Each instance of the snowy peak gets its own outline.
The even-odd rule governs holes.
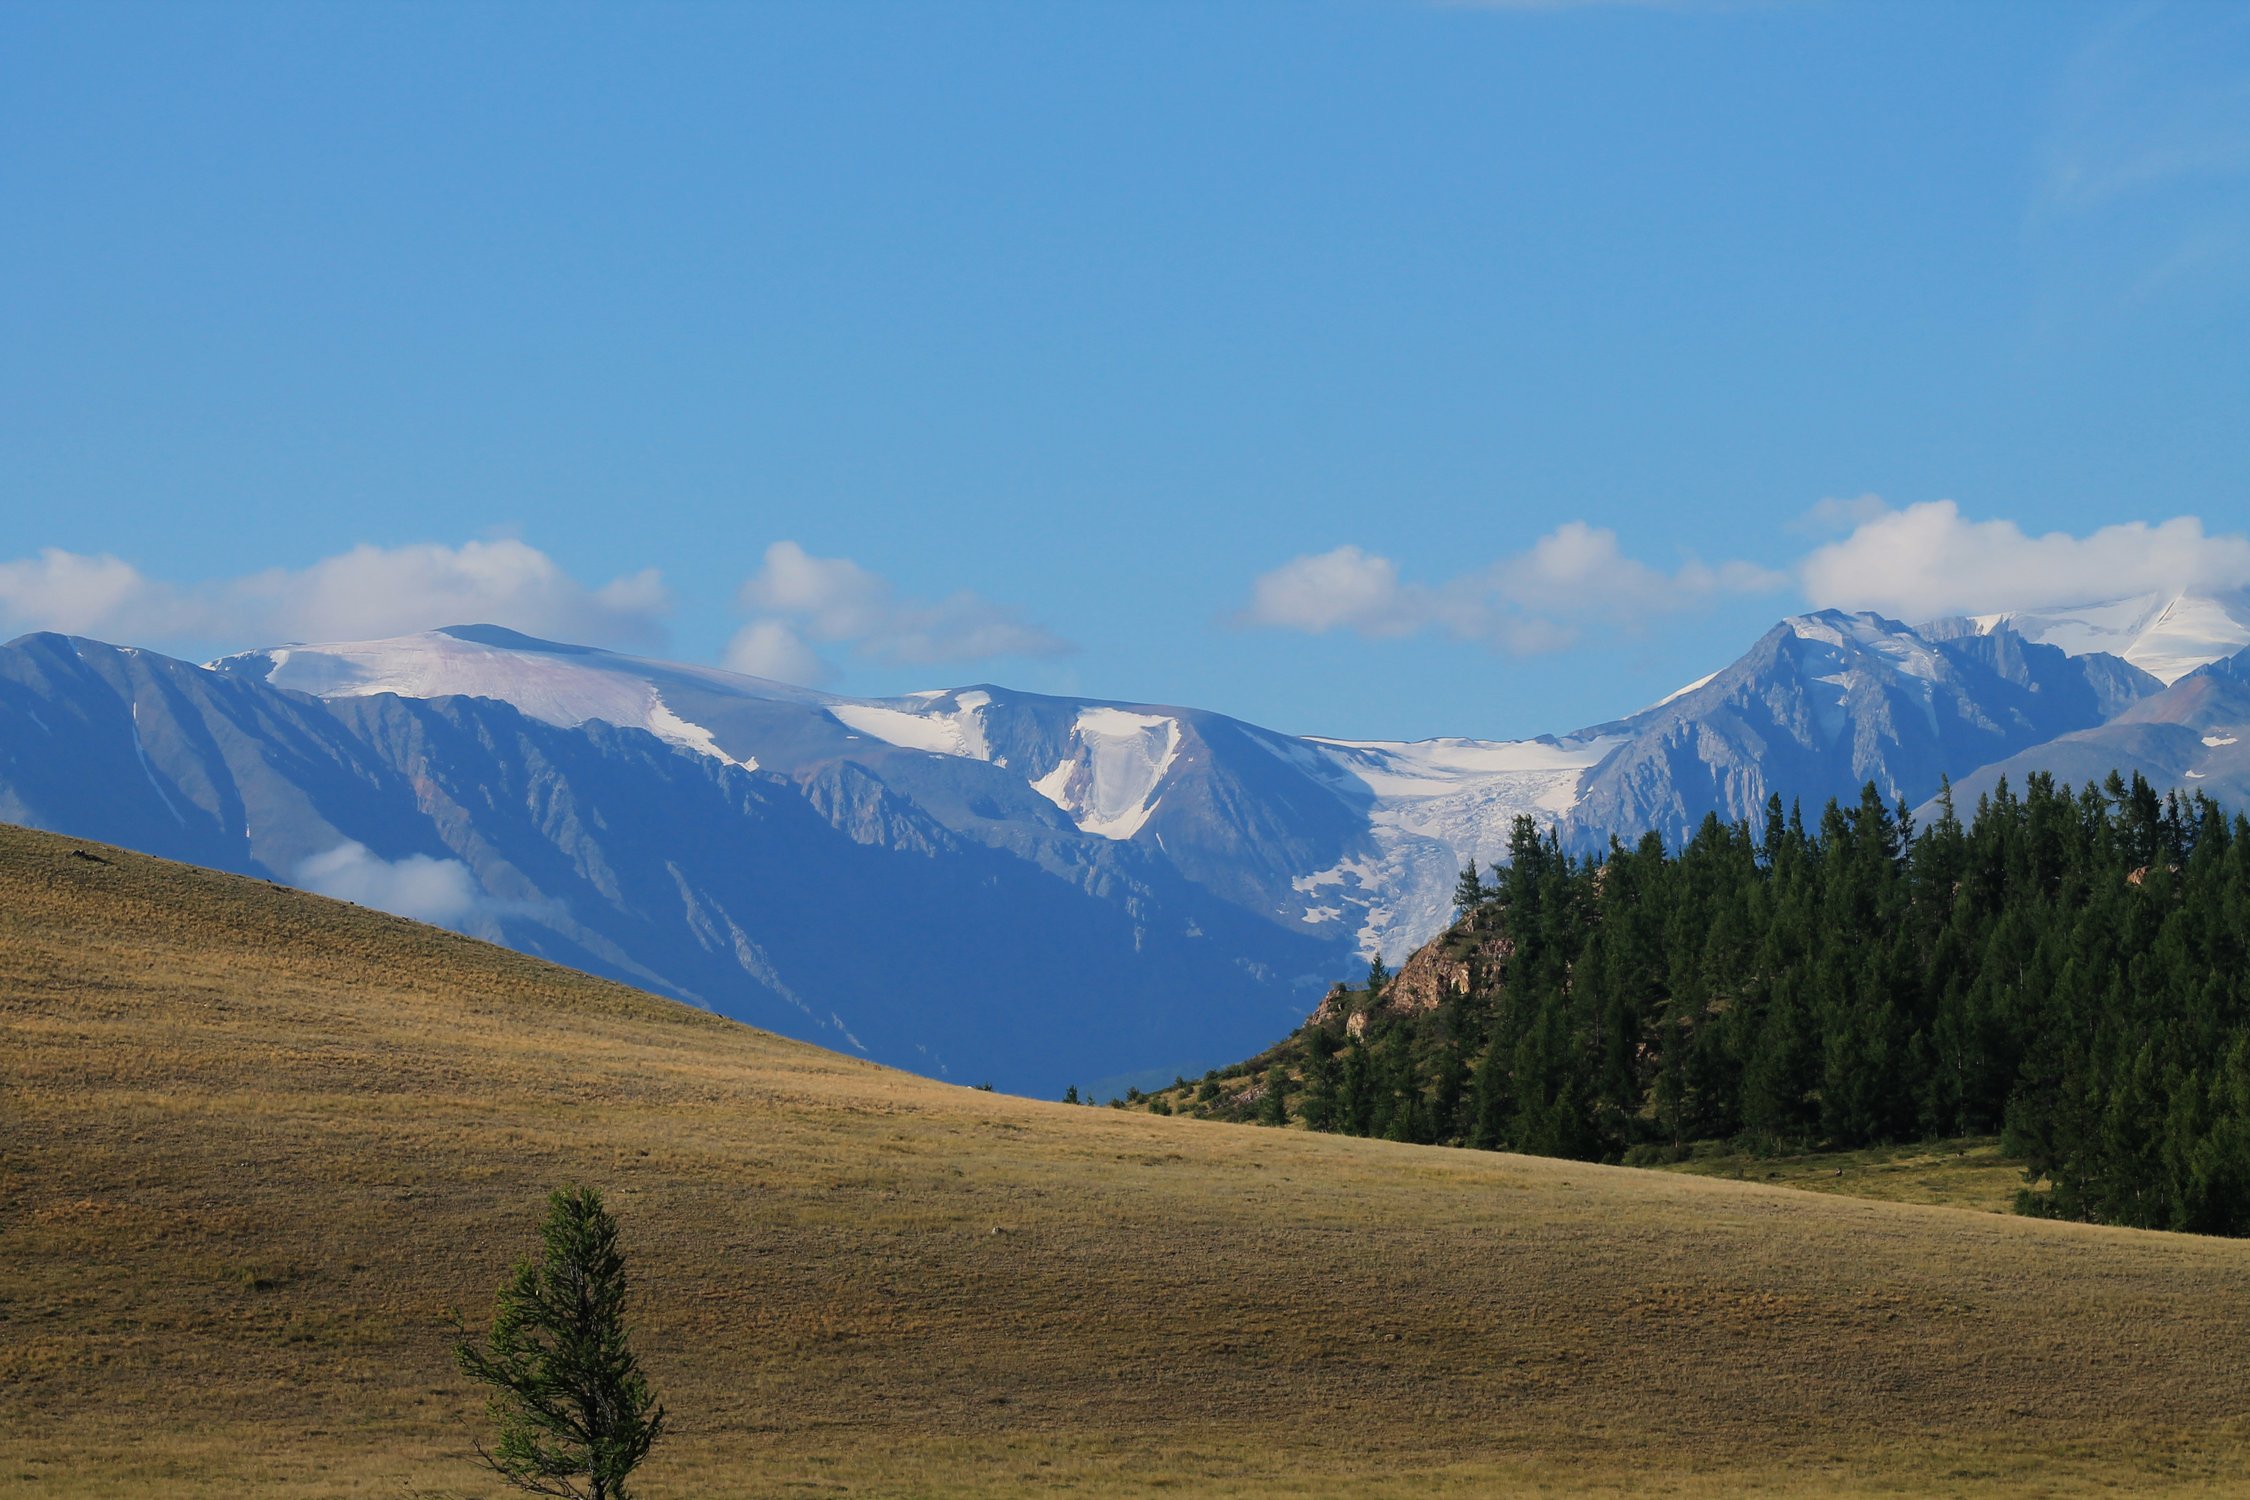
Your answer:
[[[2092,604],[1971,616],[1959,622],[1939,621],[1928,627],[1934,634],[1964,627],[1981,635],[2005,624],[2029,640],[2056,646],[2073,656],[2105,653],[2118,656],[2168,685],[2201,667],[2235,654],[2250,644],[2250,594],[2242,591],[2202,592],[2160,591]]]
[[[1784,625],[1795,639],[1833,652],[1839,663],[1867,658],[1899,675],[1935,682],[1946,674],[1940,655],[1925,638],[1904,624],[1873,613],[1848,614],[1834,609],[1789,618]]]

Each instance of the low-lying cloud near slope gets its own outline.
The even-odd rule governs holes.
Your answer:
[[[294,876],[299,884],[311,891],[421,922],[467,932],[480,925],[480,919],[502,915],[502,906],[487,896],[467,866],[460,861],[414,854],[395,861],[384,859],[354,840],[301,862]]]

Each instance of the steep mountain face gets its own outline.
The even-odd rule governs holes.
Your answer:
[[[2250,650],[2195,669],[2159,693],[2140,700],[2105,723],[2060,737],[1955,779],[1956,801],[1966,803],[1993,790],[2004,776],[2019,789],[2029,774],[2045,772],[2067,783],[2101,782],[2114,770],[2127,777],[2138,771],[2160,792],[2201,793],[2235,807],[2250,807]]]
[[[209,867],[288,878],[309,859],[352,843],[385,860],[442,856],[446,851],[430,830],[399,819],[398,809],[413,806],[413,789],[312,698],[280,694],[158,654],[45,634],[23,637],[0,650],[0,819],[78,834]]]
[[[387,641],[275,647],[200,667],[139,650],[44,634],[0,647],[0,816],[384,906],[701,1003],[775,1029],[951,1078],[1039,1090],[1187,1072],[1253,1050],[1377,950],[1396,962],[1446,926],[1460,865],[1501,861],[1514,819],[1527,814],[1582,848],[1655,829],[1678,841],[1707,814],[1757,820],[1770,793],[1814,807],[1874,780],[1888,796],[1921,802],[1947,773],[1972,788],[1981,766],[2099,776],[2118,764],[2172,784],[2250,790],[2234,769],[2250,665],[2205,666],[2170,687],[2115,656],[2032,642],[2005,620],[1946,621],[1918,630],[1875,616],[1824,612],[1784,620],[1735,663],[1647,710],[1567,736],[1518,741],[1351,742],[1286,735],[1201,709],[1039,696],[988,684],[872,701],[465,625]]]
[[[809,755],[785,778],[671,734],[594,719],[556,726],[490,697],[347,694],[328,701],[148,653],[56,636],[31,636],[0,650],[0,817],[361,899],[688,999],[777,1030],[944,1076],[1034,1090],[1208,1062],[1223,1035],[1247,1044],[1302,1012],[1303,998],[1348,959],[1348,945],[1247,916],[1127,845],[1069,830],[1088,858],[1046,861],[964,837],[855,761]],[[1055,825],[1069,826],[1053,805],[1031,795]]]
[[[1200,709],[1045,697],[987,685],[878,701],[837,697],[739,675],[550,643],[474,625],[385,641],[277,648],[215,662],[218,672],[337,700],[378,695],[490,697],[561,728],[597,721],[640,728],[682,751],[787,778],[850,833],[880,842],[889,835],[860,826],[858,804],[824,781],[843,766],[858,767],[903,802],[962,839],[1008,853],[1096,895],[1125,893],[1157,872],[1317,950],[1339,949],[1347,966],[1364,945],[1406,952],[1445,922],[1461,861],[1498,859],[1518,812],[1550,820],[1569,808],[1576,780],[1615,740],[1369,744],[1300,739]]]
[[[2057,647],[2029,643],[2006,626],[1933,638],[1877,615],[1825,611],[1784,620],[1742,658],[1710,679],[1620,724],[1624,742],[1587,775],[1562,826],[1583,847],[1653,828],[1677,844],[1708,814],[1757,823],[1771,794],[1815,804],[1874,782],[1888,799],[1918,803],[1935,792],[1943,775],[2004,758],[2103,721],[2161,686],[2153,677],[2108,655],[2070,657]]]

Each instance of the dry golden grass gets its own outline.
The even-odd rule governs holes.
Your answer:
[[[678,1425],[646,1470],[646,1496],[1659,1493],[2239,1493],[2250,1452],[2250,1245],[1823,1196],[1762,1185],[1157,1118],[965,1091],[859,1064],[474,943],[299,894],[108,850],[96,865],[56,838],[0,829],[0,1493],[85,1497],[493,1494],[462,1461],[478,1403],[449,1369],[441,1320],[452,1305],[480,1314],[555,1183],[592,1181],[620,1212],[638,1279],[638,1345]]]

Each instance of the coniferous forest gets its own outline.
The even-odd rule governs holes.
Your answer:
[[[2250,823],[2200,796],[2185,800],[2112,778],[2079,791],[2034,776],[2018,798],[2003,784],[1963,821],[1947,792],[1926,828],[1867,788],[1856,806],[1829,805],[1812,828],[1774,799],[1761,829],[1709,819],[1677,854],[1656,838],[1578,858],[1523,818],[1492,884],[1463,873],[1460,921],[1444,940],[1471,957],[1465,984],[1428,1008],[1387,1006],[1379,964],[1364,991],[1341,993],[1268,1061],[1259,1112],[1270,1122],[1291,1114],[1314,1129],[1616,1162],[1717,1139],[1751,1150],[1833,1148],[1991,1132],[2028,1165],[2023,1211],[2120,1224],[2231,1234],[2250,1233]]]

